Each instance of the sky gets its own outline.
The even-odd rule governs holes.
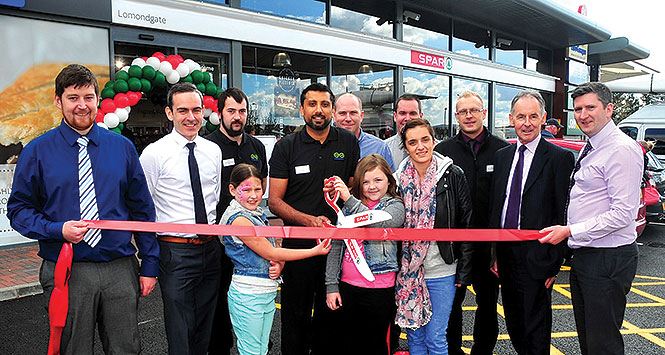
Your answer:
[[[663,38],[662,27],[665,4],[660,0],[553,0],[564,7],[577,12],[577,8],[583,4],[587,9],[587,17],[598,25],[611,32],[612,37],[627,37],[631,43],[636,44],[650,51],[650,55],[647,59],[638,61],[660,72],[665,72],[665,42]]]

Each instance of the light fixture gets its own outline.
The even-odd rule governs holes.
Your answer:
[[[364,64],[359,67],[358,72],[360,74],[373,74],[373,68],[371,65],[367,64]]]
[[[498,38],[496,39],[497,47],[508,47],[512,44],[512,40],[503,38]]]
[[[291,65],[291,59],[288,53],[283,52],[279,52],[273,57],[272,66],[277,68],[281,68],[290,67]]]
[[[384,24],[388,21],[388,18],[386,17],[382,17],[380,18],[376,21],[376,22],[378,26],[382,26]]]
[[[403,19],[404,23],[407,23],[410,19],[418,22],[421,16],[420,14],[409,10],[404,10],[402,16],[403,14]]]

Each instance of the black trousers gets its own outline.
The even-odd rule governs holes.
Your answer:
[[[502,300],[505,313],[505,320],[510,339],[518,355],[550,355],[552,318],[551,301],[551,288],[545,288],[545,279],[534,279],[527,270],[527,266],[523,258],[523,250],[518,245],[506,243],[497,246],[497,257],[501,286]]]
[[[571,274],[570,278],[572,302],[582,355],[593,354],[624,354],[624,344],[620,330],[624,316],[626,303],[626,296],[630,290],[637,268],[638,252],[636,244],[632,244],[613,248],[587,248],[573,249],[573,257],[571,261]]]
[[[169,351],[169,355],[205,355],[207,351],[219,289],[221,248],[219,240],[215,239],[208,243],[201,245],[175,243],[159,241],[160,249],[160,273],[159,280],[164,307],[164,318]]]
[[[473,329],[474,342],[471,351],[471,355],[492,355],[498,335],[497,303],[499,288],[499,279],[490,270],[491,262],[491,243],[485,242],[475,242],[474,247],[474,253],[472,261],[472,283],[475,293],[477,307]],[[459,355],[466,354],[461,350],[462,340],[463,313],[462,308],[467,291],[467,287],[459,287],[456,291],[447,331],[448,349],[450,355]]]
[[[337,327],[340,312],[335,312],[329,309],[326,304],[326,291],[324,283],[324,279],[326,256],[316,256],[310,258],[287,262],[282,272],[284,282],[281,288],[281,318],[282,322],[281,335],[281,349],[283,355],[307,355],[311,353],[316,355],[329,354],[338,354],[340,342],[329,337]]]
[[[233,331],[229,313],[228,303],[228,299],[227,295],[232,277],[233,273],[233,263],[225,252],[223,244],[221,247],[220,268],[221,266],[219,295],[218,295],[211,336],[208,347],[208,355],[228,355],[234,344],[233,339]]]
[[[339,288],[342,301],[341,316],[343,327],[338,328],[331,339],[350,339],[346,341],[341,341],[343,349],[343,354],[384,355],[389,355],[387,340],[388,331],[395,318],[396,308],[394,287],[377,289],[357,287],[340,281]]]

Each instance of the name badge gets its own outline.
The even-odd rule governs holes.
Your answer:
[[[295,173],[298,174],[305,174],[310,173],[310,169],[309,165],[302,165],[300,166],[296,166],[295,169]]]
[[[492,165],[487,165],[486,168],[486,172],[493,172],[494,170],[494,166]]]
[[[225,159],[221,162],[223,162],[223,167],[226,167],[235,165],[235,161],[234,158],[228,158],[230,159]]]

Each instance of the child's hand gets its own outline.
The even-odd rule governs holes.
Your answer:
[[[269,278],[273,280],[278,278],[279,277],[284,266],[284,262],[280,261],[270,261],[271,266],[269,268]]]
[[[330,197],[332,197],[334,189],[334,183],[336,179],[340,179],[336,176],[333,176],[329,178],[324,180],[323,192],[326,193],[328,193]]]
[[[337,293],[328,293],[326,297],[326,303],[328,307],[332,310],[336,310],[340,307],[342,306],[342,302],[340,293],[336,292]]]
[[[332,244],[330,240],[328,239],[322,239],[318,244],[318,245],[311,249],[315,252],[315,255],[324,255],[328,254],[331,248]]]
[[[350,195],[350,193],[348,188],[342,179],[336,176],[332,177],[334,178],[331,178],[333,186],[333,191],[338,191],[340,194],[340,199],[345,202],[349,199]]]

